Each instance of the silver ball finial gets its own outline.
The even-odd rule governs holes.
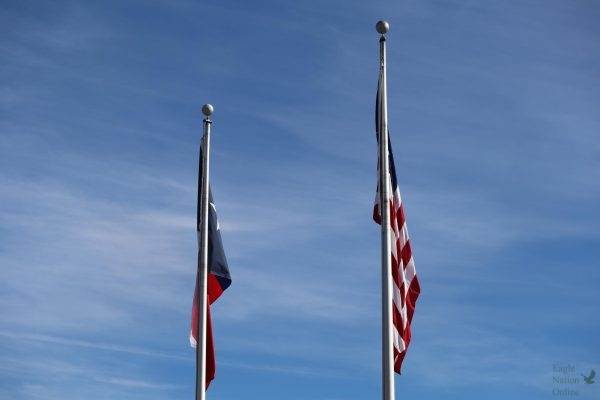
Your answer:
[[[389,30],[389,24],[387,21],[381,20],[377,22],[376,27],[377,32],[383,35],[387,33]]]
[[[214,109],[212,105],[210,104],[206,104],[202,106],[202,113],[207,117],[209,117],[214,111]]]

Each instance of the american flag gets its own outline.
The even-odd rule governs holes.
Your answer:
[[[394,371],[400,374],[401,366],[411,339],[411,324],[416,302],[420,292],[420,286],[417,277],[408,234],[402,201],[396,175],[395,167],[390,140],[388,135],[389,178],[391,186],[391,198],[389,199],[391,232],[391,263],[393,283],[393,333],[394,355]],[[382,82],[380,77],[377,95],[376,112],[376,123],[377,141],[381,137],[380,132],[383,126],[383,117],[380,112],[382,99],[380,94],[383,90],[381,86]],[[380,199],[380,182],[378,182],[373,217],[376,223],[381,224]]]

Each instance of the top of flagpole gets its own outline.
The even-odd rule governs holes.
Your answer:
[[[389,30],[389,26],[390,27],[388,22],[383,20],[381,20],[377,22],[376,27],[377,32],[381,34],[381,35],[385,35]]]
[[[214,111],[214,107],[210,104],[208,103],[202,106],[202,112],[207,118],[211,116]]]

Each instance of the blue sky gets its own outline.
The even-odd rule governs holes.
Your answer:
[[[0,397],[8,399],[192,399],[194,394],[194,351],[187,345],[196,260],[195,212],[197,153],[202,127],[201,104],[213,103],[212,186],[234,283],[212,309],[217,351],[217,375],[207,399],[365,399],[380,397],[379,229],[371,219],[376,173],[374,106],[378,72],[378,36],[373,26],[382,17],[391,23],[388,39],[389,124],[421,291],[413,324],[413,340],[396,386],[398,399],[550,399],[567,386],[553,383],[554,364],[575,366],[574,377],[600,367],[599,321],[600,195],[600,3],[587,0],[491,1],[212,1],[108,1],[2,1],[0,12]],[[598,385],[578,385],[581,399],[598,398]]]

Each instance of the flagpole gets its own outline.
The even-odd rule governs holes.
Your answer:
[[[380,43],[380,90],[380,121],[378,121],[380,134],[379,145],[380,174],[379,178],[380,186],[380,195],[381,229],[382,285],[382,400],[395,400],[394,378],[392,300],[391,253],[391,240],[390,205],[391,195],[390,190],[388,144],[389,140],[387,121],[386,42],[385,35],[389,30],[389,23],[385,21],[379,21],[376,25],[377,32],[381,34]]]
[[[212,123],[210,117],[213,112],[213,105],[206,104],[202,107],[202,111],[205,116],[203,122],[204,130],[201,147],[199,166],[202,173],[199,173],[197,224],[199,239],[198,270],[197,274],[198,302],[198,342],[196,348],[196,400],[205,400],[206,384],[206,349],[207,323],[207,279],[208,257],[208,229],[209,195],[209,168],[210,146],[210,127]]]

